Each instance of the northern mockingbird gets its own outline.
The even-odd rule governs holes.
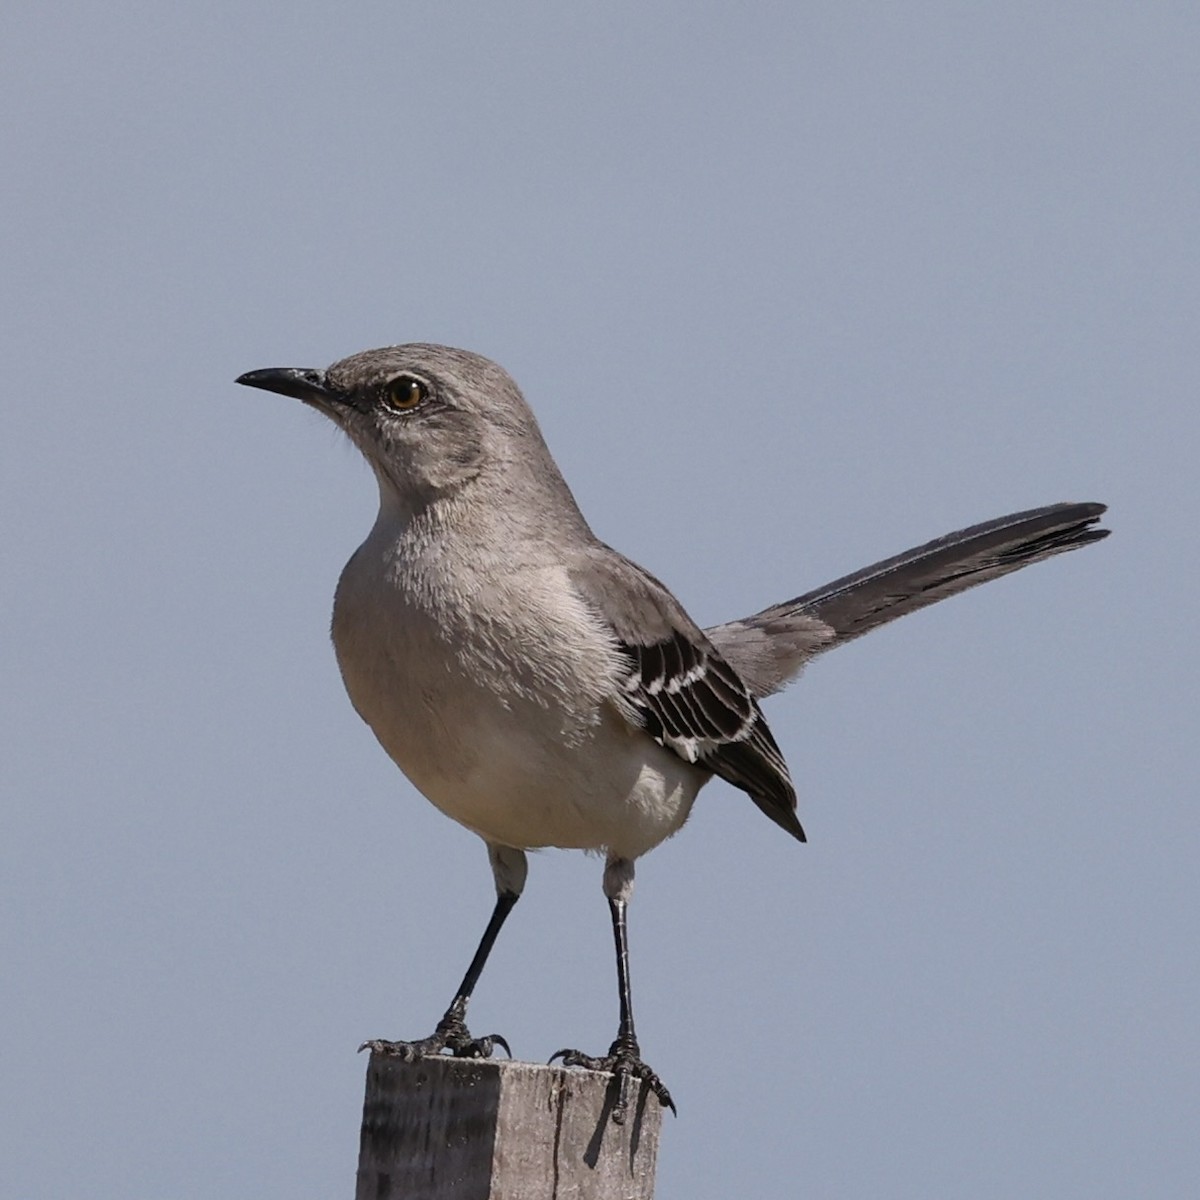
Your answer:
[[[380,506],[375,525],[340,575],[331,635],[350,701],[396,764],[435,806],[485,840],[496,885],[496,906],[466,975],[433,1036],[412,1042],[370,1042],[369,1047],[408,1058],[447,1051],[460,1056],[488,1056],[502,1037],[473,1038],[465,1023],[467,1005],[495,938],[525,886],[528,848],[555,847],[601,851],[617,956],[620,1013],[618,1034],[606,1056],[559,1051],[564,1063],[611,1072],[617,1079],[616,1119],[624,1119],[633,1080],[641,1080],[673,1109],[668,1090],[641,1059],[631,1007],[626,922],[636,860],[682,827],[702,786],[716,774],[746,792],[763,813],[798,840],[805,840],[788,769],[758,703],[787,684],[811,658],[906,613],[1026,565],[1103,538],[1099,503],[1064,503],[1007,516],[944,537],[743,619],[702,631],[660,581],[595,537],[561,476],[517,385],[500,366],[474,353],[431,344],[410,344],[361,352],[323,369],[276,368],[250,371],[236,382],[298,398],[331,418],[362,452],[378,480]]]

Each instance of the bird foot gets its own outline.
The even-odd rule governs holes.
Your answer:
[[[561,1050],[554,1054],[549,1061],[561,1060],[564,1066],[581,1068],[611,1074],[617,1086],[617,1097],[612,1112],[614,1124],[624,1125],[634,1081],[639,1081],[657,1097],[661,1105],[668,1108],[677,1116],[676,1107],[667,1088],[660,1079],[640,1057],[640,1051],[636,1040],[619,1038],[612,1045],[607,1056],[590,1056],[576,1050]]]
[[[461,1015],[451,1010],[440,1021],[433,1035],[416,1041],[390,1041],[377,1039],[364,1042],[358,1049],[395,1057],[410,1063],[421,1057],[438,1055],[448,1050],[452,1056],[462,1058],[490,1058],[497,1045],[503,1048],[510,1059],[512,1055],[506,1039],[496,1033],[478,1039],[471,1035]]]

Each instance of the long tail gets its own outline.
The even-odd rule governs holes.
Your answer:
[[[758,697],[769,695],[785,686],[811,658],[906,614],[1046,558],[1083,546],[1108,536],[1109,530],[1094,527],[1107,506],[1097,503],[1060,503],[999,518],[944,536],[753,615],[705,631],[720,651]]]

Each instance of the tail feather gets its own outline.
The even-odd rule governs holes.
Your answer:
[[[1107,536],[1110,531],[1094,527],[1107,506],[1097,503],[1062,503],[1010,515],[954,532],[745,618],[706,631],[722,654],[759,698],[781,690],[811,658],[901,616],[1051,556],[1084,546]]]

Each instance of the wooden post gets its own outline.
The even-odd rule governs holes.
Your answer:
[[[632,1103],[624,1126],[611,1121],[614,1093],[610,1076],[601,1073],[508,1061],[429,1057],[410,1063],[373,1052],[368,1065],[355,1200],[651,1200],[662,1114],[658,1099],[643,1087]]]

